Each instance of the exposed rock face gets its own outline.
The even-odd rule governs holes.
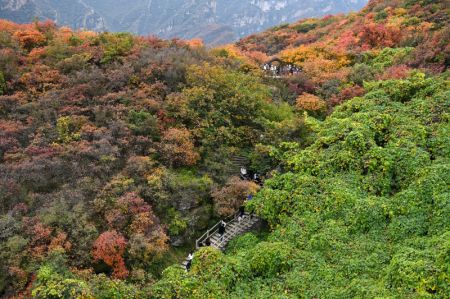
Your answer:
[[[36,16],[55,20],[58,24],[70,26],[74,28],[84,28],[94,30],[127,31],[142,35],[155,34],[167,38],[175,37],[188,38],[201,37],[209,44],[217,44],[229,42],[244,36],[282,23],[295,21],[300,18],[318,16],[361,9],[369,0],[132,0],[0,0],[0,17],[10,19],[17,22],[28,22]]]
[[[0,0],[0,18],[8,19],[20,23],[31,22],[37,17],[41,19],[50,19],[63,26],[68,26],[74,28],[80,28],[99,31],[107,30],[104,18],[91,7],[82,0]]]
[[[30,1],[28,0],[12,0],[8,1],[1,1],[3,2],[1,8],[3,10],[7,10],[16,11],[20,9]]]

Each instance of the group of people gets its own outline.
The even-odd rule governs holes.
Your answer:
[[[266,72],[270,72],[274,75],[272,76],[289,75],[295,75],[300,73],[301,69],[298,67],[292,64],[284,65],[276,66],[278,65],[270,64],[267,63],[263,65],[263,70]]]
[[[220,224],[219,225],[218,232],[220,237],[218,241],[223,242],[227,224],[224,220],[221,220]],[[237,215],[237,217],[238,223],[242,223],[241,222],[245,216],[245,204],[243,204],[239,209]],[[246,199],[246,201],[248,201],[252,199],[254,197],[252,195],[248,195]],[[252,214],[250,214],[250,217],[252,217]]]
[[[268,64],[264,64],[263,67],[264,71],[267,71],[265,72],[271,71],[274,75],[279,74],[279,68],[275,65]]]
[[[255,183],[259,185],[262,185],[262,181],[261,176],[257,173],[250,174],[245,167],[241,167],[240,172],[240,178],[243,180],[253,181]]]

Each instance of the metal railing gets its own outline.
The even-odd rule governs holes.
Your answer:
[[[205,232],[201,237],[197,239],[195,245],[196,245],[196,249],[199,249],[201,243],[209,239],[209,238],[217,233],[218,233],[219,227],[222,220],[221,220]],[[239,212],[236,213],[228,217],[223,220],[227,225],[237,218],[239,214]]]
[[[252,214],[244,213],[244,215],[242,220],[243,221],[238,224],[239,225],[234,227],[234,232],[233,230],[230,234],[235,236],[236,235],[237,235],[239,231],[242,227],[241,226],[240,227],[241,223],[245,222],[244,218],[245,220],[248,216],[251,219],[256,216]],[[228,241],[224,238],[222,238],[218,244],[219,248],[222,248],[227,242]],[[227,226],[233,222],[234,221],[235,223],[238,216],[237,216],[239,213],[235,215],[235,216],[231,221],[227,223]],[[226,235],[226,234],[227,233],[223,234]],[[244,226],[245,228],[245,223]]]

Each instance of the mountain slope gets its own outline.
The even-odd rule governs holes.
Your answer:
[[[0,19],[0,296],[8,298],[252,298],[448,298],[450,273],[450,149],[449,12],[448,1],[374,0],[360,12],[298,21],[244,38],[236,44],[209,49],[197,41],[165,40],[122,33],[99,33],[58,28],[52,21],[17,24]],[[189,272],[179,266],[206,228],[236,211],[243,205],[266,222],[259,233],[250,233],[229,242],[224,253],[208,247],[196,252]],[[235,176],[242,162],[263,178],[264,187]],[[270,59],[280,66],[296,65],[295,71],[278,72],[261,67]]]
[[[302,17],[311,17],[359,9],[365,4],[367,0],[341,0],[337,1],[323,0],[308,1],[304,0],[287,0],[281,1],[267,0],[249,1],[207,0],[195,1],[173,0],[167,1],[145,0],[130,1],[118,0],[80,0],[76,1],[66,0],[53,1],[49,0],[0,0],[1,11],[0,17],[19,22],[30,22],[34,16],[56,20],[59,25],[67,25],[73,28],[82,28],[94,30],[126,31],[138,34],[154,34],[168,38],[175,37],[188,38],[201,37],[208,43],[226,43],[247,35],[284,22],[290,22]]]
[[[294,64],[302,70],[298,73],[277,75],[266,71],[266,82],[272,85],[273,95],[288,99],[297,110],[307,115],[303,120],[308,134],[302,135],[301,142],[284,142],[273,147],[260,147],[269,157],[256,159],[255,168],[275,158],[279,163],[264,187],[245,207],[269,222],[269,235],[248,234],[231,242],[225,254],[209,248],[203,248],[195,256],[190,273],[186,273],[175,266],[166,269],[161,280],[152,287],[154,297],[211,298],[447,298],[449,293],[450,265],[450,221],[450,150],[450,84],[448,73],[450,52],[449,9],[446,1],[417,1],[373,0],[361,12],[348,15],[303,20],[242,39],[235,46],[223,47],[223,51],[260,66],[271,57],[276,57],[287,65]]]
[[[257,185],[232,176],[238,174],[239,167],[230,161],[232,157],[247,155],[261,140],[260,136],[271,136],[270,142],[285,140],[284,133],[296,129],[295,112],[286,102],[275,103],[271,101],[269,89],[259,77],[241,70],[247,64],[234,57],[224,57],[202,47],[201,43],[136,36],[126,33],[97,33],[90,31],[72,31],[66,27],[58,28],[52,21],[20,24],[0,19],[0,298],[148,298],[148,289],[165,267],[178,261],[195,239],[216,216],[235,209]],[[142,291],[128,283],[136,278],[142,282]],[[79,279],[81,272],[92,278],[92,285]],[[220,209],[212,203],[223,200]],[[283,126],[287,127],[281,133],[275,128]]]
[[[68,26],[74,28],[84,28],[99,31],[106,30],[104,19],[88,5],[82,0],[73,1],[38,0],[0,0],[0,18],[10,20],[21,23],[30,23],[36,16],[40,19],[50,19],[62,26]]]
[[[225,255],[208,247],[196,253],[190,274],[174,266],[165,271],[162,279],[153,286],[155,298],[169,298],[173,291],[181,298],[280,298],[323,298],[447,298],[449,291],[449,273],[450,227],[448,216],[450,209],[450,167],[448,110],[450,106],[449,82],[433,78],[426,79],[422,73],[407,80],[393,80],[369,85],[366,96],[352,99],[340,106],[323,122],[312,119],[306,121],[313,134],[311,145],[303,149],[296,144],[285,144],[281,159],[285,173],[277,173],[247,206],[269,222],[271,233],[263,239],[251,233],[232,241]]]

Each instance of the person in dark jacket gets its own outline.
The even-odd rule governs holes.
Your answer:
[[[186,271],[189,271],[191,267],[193,258],[193,254],[191,253],[190,252],[187,258],[188,261],[186,265]]]
[[[200,243],[200,247],[206,247],[211,246],[211,242],[209,238],[207,238],[207,239],[203,241]]]
[[[258,185],[262,186],[262,181],[260,175],[256,173],[254,173],[253,178],[254,183],[258,184]]]
[[[218,230],[220,237],[220,242],[224,241],[223,240],[226,229],[226,223],[222,220],[219,226],[219,230]]]
[[[243,205],[239,207],[238,220],[239,224],[245,215],[245,208]]]
[[[187,264],[186,265],[186,271],[189,271],[191,267],[192,261],[193,260],[188,260]]]
[[[242,205],[239,209],[239,214],[242,218],[245,214],[245,207]]]

